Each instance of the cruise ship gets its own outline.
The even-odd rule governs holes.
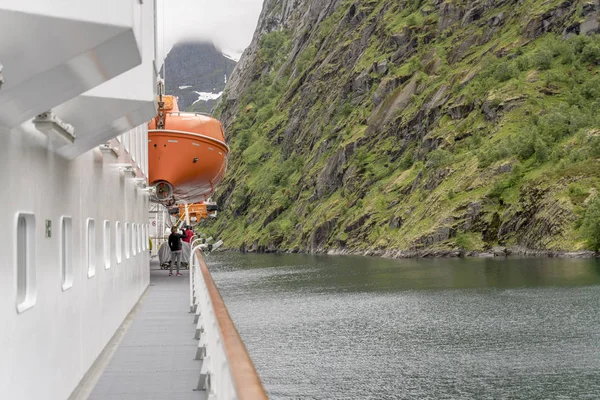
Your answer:
[[[1,198],[0,321],[0,399],[161,398],[267,398],[203,260],[201,240],[190,242],[190,267],[179,280],[167,280],[163,271],[154,269],[150,247],[152,237],[162,237],[170,217],[164,206],[207,200],[225,171],[228,148],[223,141],[198,132],[169,131],[169,121],[154,119],[162,114],[205,121],[205,116],[185,115],[165,108],[159,83],[163,57],[158,30],[160,4],[155,0],[31,0],[0,2],[0,137],[0,179],[5,192]],[[164,148],[184,140],[190,146],[213,146],[215,168],[207,175],[205,169],[177,175],[171,183],[169,166],[161,163],[149,135],[154,136]],[[164,365],[165,353],[188,364]],[[175,167],[180,172],[198,163],[189,150],[190,164]],[[174,337],[181,337],[178,348],[169,348]],[[166,376],[167,388],[154,384]]]

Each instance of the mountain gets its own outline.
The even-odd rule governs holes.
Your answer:
[[[538,250],[555,252],[597,249],[600,239],[600,201],[597,196],[600,179],[600,5],[599,1],[550,0],[415,0],[399,1],[355,0],[266,0],[253,40],[236,67],[216,112],[225,125],[232,150],[229,171],[215,198],[224,212],[210,229],[232,247],[253,251],[357,252],[395,256],[458,255],[476,251]]]
[[[222,53],[212,43],[194,42],[188,42],[175,45],[166,58],[166,89],[168,94],[179,96],[179,106],[181,110],[210,113],[224,89],[228,79],[235,68],[236,62]]]

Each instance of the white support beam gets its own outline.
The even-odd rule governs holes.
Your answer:
[[[134,1],[124,4],[122,0],[64,0],[58,1],[29,0],[25,1],[0,1],[0,25],[3,35],[0,41],[0,55],[4,68],[2,73],[5,79],[0,96],[0,125],[12,128],[113,78],[133,68],[142,62],[141,45],[138,41],[139,33],[142,29],[141,5]]]

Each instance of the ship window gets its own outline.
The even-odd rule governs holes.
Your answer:
[[[147,177],[148,175],[148,146],[145,142],[145,145],[143,146],[144,162],[144,173]],[[147,125],[144,125],[144,141],[148,141],[148,132]]]
[[[130,247],[129,243],[131,239],[130,228],[130,224],[125,222],[124,246],[125,250],[125,258],[128,259],[130,258]]]
[[[141,224],[137,224],[137,247],[138,253],[141,253],[142,251],[142,235],[143,227]]]
[[[96,242],[95,239],[95,223],[94,219],[90,218],[87,221],[86,237],[87,251],[88,279],[95,275]]]
[[[142,151],[141,152],[142,146],[142,136],[141,127],[136,128],[136,158],[138,162],[138,166],[141,170],[142,162],[142,155],[141,157]]]
[[[130,131],[130,147],[131,149],[130,154],[131,158],[136,165],[138,164],[136,163],[137,157],[137,137],[138,139],[137,127]]]
[[[124,145],[126,152],[130,153],[130,134],[128,131],[124,136]]]
[[[142,131],[141,146],[141,169],[144,176],[146,176],[146,166],[147,150],[148,146],[147,135],[145,131],[145,130]]]
[[[141,247],[141,251],[145,251],[146,250],[145,241],[145,227],[142,223],[141,228],[141,232],[140,236],[141,238],[140,243]]]
[[[35,215],[28,213],[21,213],[17,215],[16,232],[16,252],[17,274],[17,297],[16,301],[17,311],[21,313],[31,308],[35,305],[36,297],[36,281],[35,258],[36,254],[35,247]]]
[[[122,228],[121,223],[122,222],[118,221],[116,223],[116,227],[115,244],[116,260],[117,264],[120,264],[122,260]]]
[[[136,224],[135,239],[135,248],[136,254],[139,254],[140,252],[139,233],[139,229],[140,230],[139,224]]]
[[[149,154],[149,150],[148,152],[149,147],[147,144],[145,147],[144,145],[145,161],[145,172],[146,176],[148,176],[148,172]],[[144,128],[145,133],[145,137],[148,138],[148,129],[146,124]]]
[[[65,291],[72,287],[73,281],[72,252],[72,218],[64,215],[61,219],[61,228],[60,237],[61,241],[60,254],[60,260],[62,276],[62,290]]]
[[[131,250],[134,257],[137,253],[136,248],[136,236],[137,228],[136,224],[132,224],[131,237]]]
[[[104,224],[104,259],[104,263],[105,269],[109,269],[111,266],[111,244],[110,225],[110,221],[105,219]]]

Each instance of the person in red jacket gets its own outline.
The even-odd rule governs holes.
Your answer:
[[[191,243],[191,240],[194,235],[193,231],[190,226],[187,226],[185,232],[185,238],[182,240],[188,243]]]

